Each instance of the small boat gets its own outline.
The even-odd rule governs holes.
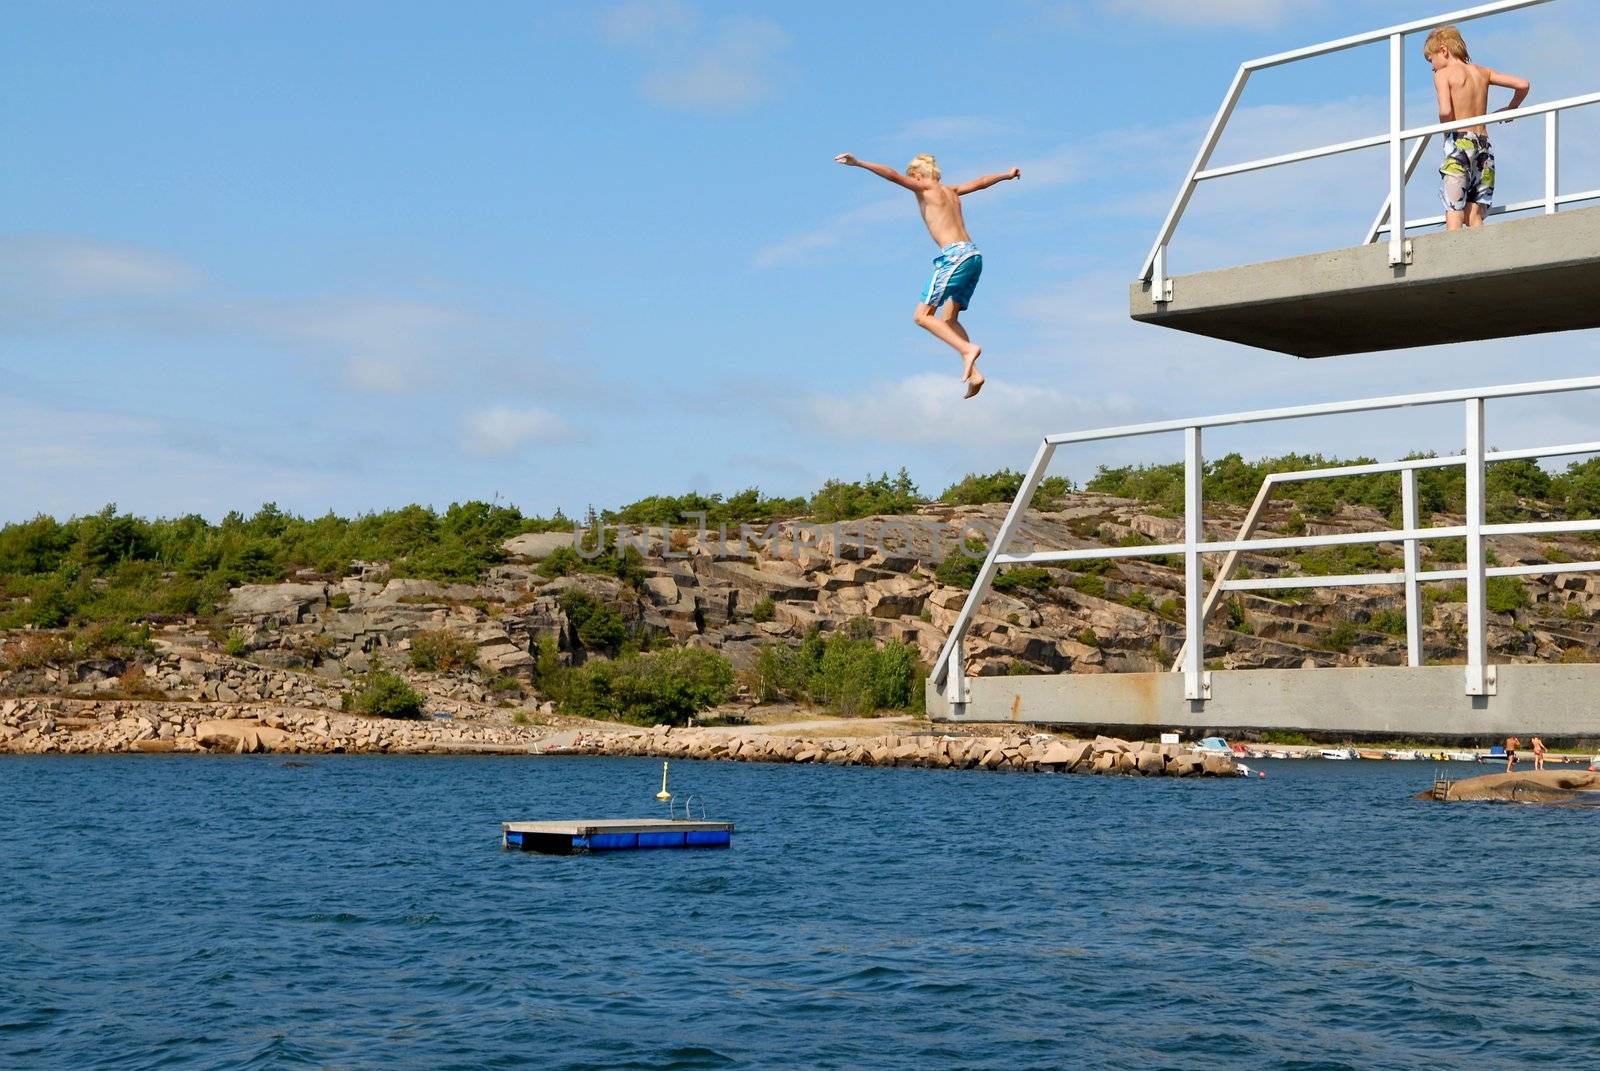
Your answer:
[[[1414,750],[1390,750],[1384,752],[1384,758],[1393,761],[1418,761],[1419,757],[1418,752]]]
[[[1349,748],[1337,748],[1335,749],[1322,749],[1319,754],[1322,759],[1333,761],[1356,760],[1359,756],[1355,749]]]
[[[1600,755],[1596,755],[1591,761],[1588,768],[1590,772],[1600,772]]]
[[[1473,752],[1451,751],[1444,753],[1444,760],[1458,762],[1477,762],[1477,755]]]
[[[1248,778],[1254,776],[1250,768],[1238,759],[1247,752],[1243,745],[1232,745],[1223,737],[1207,737],[1202,739],[1190,749],[1193,753],[1202,756],[1216,755],[1226,757],[1234,761],[1239,776]]]

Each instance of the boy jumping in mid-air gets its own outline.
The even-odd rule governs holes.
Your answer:
[[[941,251],[914,314],[915,322],[955,349],[964,361],[963,381],[968,384],[965,397],[970,398],[979,393],[986,379],[975,366],[983,350],[972,342],[958,318],[969,306],[982,270],[982,256],[970,238],[963,220],[960,197],[1006,180],[1021,178],[1019,169],[984,176],[956,186],[943,185],[935,157],[921,153],[910,162],[904,175],[885,165],[862,161],[845,152],[834,158],[840,164],[861,167],[916,194],[924,223]],[[949,308],[942,318],[938,315],[942,305]]]
[[[1433,69],[1441,123],[1488,114],[1488,87],[1497,86],[1512,89],[1514,96],[1505,111],[1517,109],[1529,95],[1529,80],[1471,63],[1466,43],[1454,25],[1434,29],[1425,40],[1424,52]],[[1485,125],[1479,124],[1447,133],[1445,141],[1446,158],[1440,169],[1447,230],[1482,226],[1493,199],[1496,178],[1495,161]]]

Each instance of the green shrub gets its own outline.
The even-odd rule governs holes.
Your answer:
[[[1085,646],[1096,648],[1100,646],[1100,639],[1094,629],[1089,627],[1085,627],[1076,634],[1075,639]]]
[[[227,633],[222,642],[222,646],[225,653],[233,657],[243,657],[249,649],[247,637],[236,629]]]
[[[328,602],[329,607],[336,610],[348,608],[352,602],[350,594],[342,591],[335,593],[329,597]]]
[[[1133,591],[1122,601],[1131,608],[1151,612],[1155,610],[1154,600],[1144,591]]]
[[[446,629],[420,630],[410,638],[409,661],[412,668],[428,672],[456,672],[476,668],[478,646],[470,639]]]
[[[973,557],[959,550],[944,558],[934,570],[935,579],[941,584],[966,590],[970,590],[980,570],[982,563],[981,557]]]
[[[941,502],[959,505],[975,505],[1013,501],[1024,482],[1024,474],[1008,469],[1004,469],[985,475],[969,474],[957,483],[950,486],[938,497]],[[1046,477],[1041,481],[1031,504],[1035,509],[1048,510],[1055,508],[1066,495],[1076,490],[1071,480],[1060,477]]]
[[[86,626],[73,641],[74,652],[80,657],[111,655],[123,656],[148,652],[154,649],[148,625],[136,627],[117,621],[103,621]]]
[[[769,595],[756,601],[752,607],[751,614],[752,620],[758,623],[772,622],[775,614],[775,602]]]
[[[1020,660],[1014,660],[1007,666],[1007,676],[1020,676],[1035,675],[1036,671],[1032,666],[1027,663]]]
[[[1003,593],[1012,593],[1023,589],[1039,591],[1047,590],[1054,586],[1055,578],[1049,570],[1035,566],[1014,566],[1000,571],[995,577],[992,586],[996,591]]]
[[[627,627],[617,609],[596,599],[583,590],[573,589],[562,593],[557,602],[566,613],[579,643],[586,649],[612,655],[618,652],[627,636]]]
[[[53,633],[27,633],[0,649],[0,669],[10,671],[41,668],[63,664],[73,659],[72,645],[66,637]]]
[[[812,497],[808,505],[808,512],[813,519],[823,523],[858,519],[874,515],[910,513],[925,500],[903,467],[893,479],[886,472],[877,477],[858,482],[828,480]]]
[[[1402,636],[1407,634],[1408,628],[1406,612],[1401,609],[1381,609],[1372,614],[1368,625],[1375,630],[1391,636]]]
[[[1348,620],[1340,619],[1324,638],[1322,644],[1324,649],[1342,654],[1346,653],[1359,637],[1359,630],[1355,624]]]
[[[1500,613],[1509,613],[1527,607],[1530,602],[1527,592],[1521,581],[1514,577],[1498,576],[1488,578],[1486,583],[1485,604],[1490,611]]]
[[[1106,587],[1105,582],[1100,575],[1078,573],[1071,578],[1070,585],[1073,589],[1083,594],[1099,598],[1106,598]]]
[[[558,702],[565,712],[584,717],[617,720],[640,725],[665,724],[682,725],[692,716],[726,701],[732,695],[735,680],[731,664],[717,652],[690,648],[642,655],[620,660],[592,660],[581,667],[567,671]]]
[[[756,670],[757,690],[763,702],[786,698],[816,703],[836,713],[859,716],[885,709],[901,709],[919,713],[923,708],[922,670],[913,647],[894,640],[879,646],[872,637],[871,622],[859,618],[824,640],[813,628],[797,648],[773,643],[758,651]]]
[[[354,696],[352,707],[358,713],[391,718],[414,718],[422,716],[424,700],[404,679],[395,674],[381,670],[374,670],[366,675],[361,691]]]

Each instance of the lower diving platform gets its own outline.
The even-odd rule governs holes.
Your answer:
[[[502,824],[502,848],[557,854],[646,849],[687,848],[730,848],[733,823],[676,819],[594,819],[590,820],[507,822]]]
[[[1183,674],[1168,672],[967,677],[965,703],[949,707],[945,684],[927,683],[927,708],[936,722],[1008,722],[1096,729],[1116,735],[1174,729],[1223,732],[1278,730],[1359,737],[1477,737],[1494,739],[1535,733],[1550,738],[1600,739],[1600,664],[1536,663],[1492,666],[1493,696],[1464,695],[1462,666],[1220,670],[1206,672],[1207,701],[1185,701]]]
[[[1409,238],[1409,263],[1390,266],[1386,242],[1280,260],[1169,278],[1171,301],[1155,302],[1151,281],[1135,282],[1130,287],[1130,313],[1135,320],[1304,358],[1315,358],[1600,327],[1600,206],[1489,224],[1481,228]]]

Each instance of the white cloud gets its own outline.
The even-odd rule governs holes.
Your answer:
[[[1104,0],[1103,6],[1110,14],[1133,15],[1157,21],[1182,23],[1186,25],[1258,28],[1278,25],[1291,15],[1302,18],[1325,7],[1323,0]]]
[[[1012,121],[982,116],[941,116],[912,120],[884,140],[936,145],[958,142],[970,142],[1018,133],[1018,125]]]
[[[565,422],[553,412],[537,408],[517,409],[505,406],[497,406],[473,412],[465,419],[463,447],[469,452],[482,456],[504,457],[513,454],[528,443],[565,441],[571,438],[571,434]]]
[[[76,294],[143,295],[167,293],[187,288],[198,282],[198,273],[171,258],[137,248],[68,235],[13,235],[0,235],[0,279],[10,278],[25,287]]]
[[[741,15],[723,19],[709,29],[703,29],[698,10],[677,0],[633,0],[609,9],[602,21],[602,32],[614,45],[631,48],[645,57],[647,68],[639,87],[645,100],[664,107],[693,112],[723,114],[749,109],[769,95],[778,57],[789,41],[781,25],[770,19]]]
[[[602,17],[602,30],[608,39],[617,45],[635,45],[652,41],[664,36],[682,34],[698,25],[698,12],[680,0],[628,0],[608,10]]]
[[[176,421],[45,402],[0,398],[0,425],[7,429],[7,464],[0,479],[0,518],[14,521],[41,511],[60,517],[82,514],[112,501],[141,514],[171,516],[194,511],[219,518],[224,512],[258,502],[303,499],[331,500],[336,474],[315,464],[285,458],[271,450],[268,428],[215,427],[188,415]],[[348,475],[353,462],[343,458],[338,475]]]
[[[751,263],[758,268],[771,268],[794,263],[813,253],[834,247],[849,240],[861,240],[873,225],[909,215],[916,210],[909,196],[901,195],[880,199],[839,214],[819,226],[772,243],[757,251]]]
[[[432,302],[392,298],[388,299],[329,299],[310,302],[261,304],[240,308],[240,315],[260,334],[298,349],[331,356],[340,362],[342,382],[358,392],[397,395],[414,393],[436,385],[460,356],[459,349],[477,330],[476,318],[462,310]]]
[[[854,395],[816,394],[803,402],[795,416],[803,427],[834,440],[921,446],[953,446],[1011,459],[1049,433],[1112,422],[1135,410],[1133,399],[1121,392],[1095,397],[1063,388],[1006,380],[993,374],[977,399],[963,399],[964,388],[952,360],[949,374],[919,374],[896,381],[874,383]]]

